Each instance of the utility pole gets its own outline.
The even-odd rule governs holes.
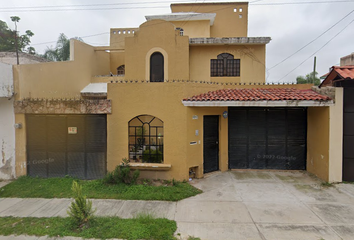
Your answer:
[[[19,61],[18,48],[17,32],[17,26],[16,22],[19,22],[20,18],[17,16],[11,16],[10,19],[11,17],[11,22],[12,20],[15,24],[15,46],[17,61],[17,65],[19,65]]]
[[[15,47],[16,51],[17,65],[19,65],[19,58],[18,49],[17,34],[17,27],[15,22]]]
[[[316,68],[316,55],[314,58],[314,65],[313,76],[312,80],[315,85]]]

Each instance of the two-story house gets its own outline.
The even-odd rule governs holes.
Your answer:
[[[15,70],[16,114],[16,123],[21,123],[24,128],[16,130],[16,147],[21,154],[16,155],[18,176],[24,174],[47,177],[70,175],[86,179],[99,178],[119,164],[122,158],[130,158],[132,168],[141,169],[141,177],[182,180],[191,177],[201,177],[207,172],[232,169],[266,169],[307,170],[328,181],[341,181],[341,166],[336,159],[341,154],[336,148],[339,127],[332,122],[340,116],[340,102],[310,90],[311,85],[273,85],[265,82],[266,62],[266,46],[270,41],[270,37],[248,37],[248,2],[230,2],[226,3],[205,3],[171,4],[171,14],[146,16],[147,21],[136,28],[112,28],[110,32],[110,46],[96,47],[71,39],[71,61],[18,66]]]

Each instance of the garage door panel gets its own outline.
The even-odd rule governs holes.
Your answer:
[[[67,150],[70,152],[81,152],[85,151],[85,117],[71,116],[67,118],[67,127],[75,127],[78,133],[74,134],[68,134],[67,137]]]
[[[354,135],[354,113],[345,113],[344,116],[343,127],[343,131],[344,135]]]
[[[307,112],[302,108],[295,109],[281,108],[244,108],[247,114],[243,112],[243,116],[248,116],[240,121],[236,116],[239,111],[230,106],[229,111],[229,168],[240,168],[239,166],[256,169],[305,169],[306,163],[306,158]],[[237,153],[241,144],[243,148],[242,154]],[[246,154],[247,165],[242,158]],[[236,130],[242,128],[242,134]],[[247,138],[247,143],[245,146],[244,142]]]
[[[106,115],[77,115],[73,116],[65,115],[48,115],[44,116],[26,115],[27,133],[27,159],[29,166],[27,174],[31,176],[50,177],[63,177],[67,175],[83,179],[87,178],[91,179],[102,178],[106,172]],[[69,131],[68,127],[75,127],[77,131]],[[41,159],[41,161],[36,160]]]
[[[262,169],[266,168],[266,160],[264,157],[266,154],[266,147],[263,143],[263,145],[258,144],[256,145],[250,145],[249,148],[248,158],[249,162],[249,168],[254,169]]]
[[[81,179],[85,178],[85,152],[69,152],[68,155],[68,175]]]
[[[354,112],[354,88],[345,88],[344,91],[344,97],[343,106],[344,112]]]
[[[41,177],[47,177],[47,153],[44,151],[36,152],[38,151],[29,151],[28,154],[27,164],[28,170],[28,175],[36,177],[36,176]]]
[[[230,168],[237,169],[244,169],[248,168],[247,149],[247,145],[239,145],[234,147],[234,151],[233,151],[229,154]]]
[[[303,170],[305,169],[306,161],[305,163],[306,152],[306,148],[305,144],[303,145],[289,145],[288,148],[288,153],[285,159],[288,163],[288,170]]]
[[[105,153],[103,152],[99,152],[101,153],[94,152],[96,153],[86,153],[87,165],[87,179],[95,179],[104,177],[105,173],[106,173],[105,158]]]
[[[345,180],[344,178],[343,181],[353,181],[354,183],[354,158],[344,158],[343,161],[343,166],[346,166],[343,169],[343,176],[345,176]]]
[[[51,177],[65,177],[66,173],[66,152],[48,152],[48,176]]]
[[[33,148],[31,149],[46,149],[47,138],[46,131],[46,118],[43,116],[32,116],[27,119],[27,122],[26,122],[28,126],[32,126],[31,128],[27,128],[27,144]]]
[[[353,149],[354,145],[354,136],[344,136],[343,139],[343,157],[346,158],[354,158],[354,153]]]

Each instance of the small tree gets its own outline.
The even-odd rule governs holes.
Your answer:
[[[312,83],[316,86],[318,86],[319,85],[321,81],[320,80],[317,76],[318,73],[316,72],[312,72],[308,74],[307,73],[305,77],[303,76],[298,76],[296,79],[296,83],[299,84],[305,84]]]
[[[73,219],[74,222],[76,227],[81,228],[88,225],[90,218],[91,220],[95,211],[95,210],[92,209],[92,201],[86,199],[86,196],[83,195],[82,190],[82,186],[80,185],[75,181],[73,181],[72,188],[72,190],[74,194],[74,200],[69,208],[67,212],[69,216]]]
[[[47,47],[47,49],[44,54],[43,57],[49,60],[54,61],[68,61],[70,58],[70,40],[64,33],[60,33],[59,37],[56,44],[56,47],[52,48]],[[80,41],[84,41],[80,38],[77,37],[73,39],[75,39]]]
[[[15,31],[11,30],[7,25],[5,22],[0,20],[0,51],[7,51],[14,52],[17,50],[16,49],[21,52],[27,52],[31,54],[35,54],[35,50],[33,47],[29,47],[30,42],[31,43],[30,39],[34,34],[31,30],[27,30],[24,35],[20,35],[17,31],[17,24],[20,20],[20,17],[16,16],[11,16],[11,21],[14,22],[15,26]],[[16,46],[16,42],[17,44],[17,49]]]

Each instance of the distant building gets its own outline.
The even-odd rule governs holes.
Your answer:
[[[30,64],[42,62],[49,62],[47,59],[43,58],[33,55],[27,53],[19,52],[19,64]],[[14,52],[0,52],[0,62],[13,65],[17,64],[17,60],[16,53]]]
[[[340,58],[340,66],[350,66],[354,65],[354,53],[351,54],[344,57]]]

